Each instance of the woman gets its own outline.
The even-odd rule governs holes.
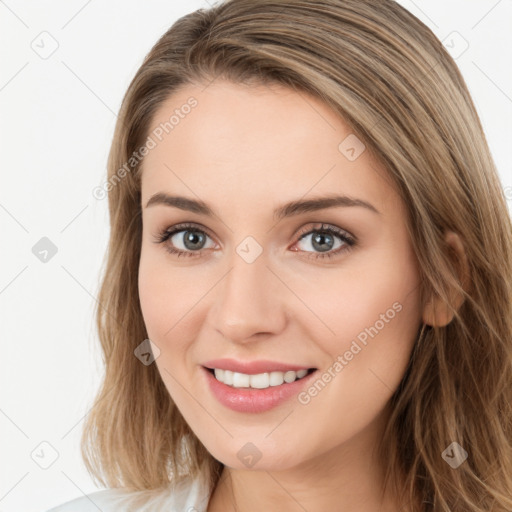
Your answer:
[[[53,510],[195,510],[204,512],[269,510],[422,511],[503,511],[512,509],[512,288],[512,228],[502,188],[470,95],[454,61],[427,27],[394,1],[346,0],[263,1],[233,0],[182,17],[156,43],[133,79],[124,98],[109,158],[107,185],[112,232],[96,318],[107,371],[84,431],[83,454],[90,473],[108,489],[70,502]]]

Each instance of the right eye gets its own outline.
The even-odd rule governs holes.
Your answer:
[[[194,224],[180,224],[166,229],[158,234],[154,243],[160,243],[164,244],[167,251],[174,255],[192,257],[201,256],[201,251],[205,250],[204,245],[205,240],[210,237],[205,231],[199,228]],[[176,240],[171,239],[176,238]]]

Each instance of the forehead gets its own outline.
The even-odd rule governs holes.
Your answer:
[[[225,200],[240,207],[259,206],[264,207],[268,200],[273,204],[305,196],[338,193],[360,198],[384,208],[390,200],[396,204],[397,196],[382,165],[374,159],[344,121],[325,104],[313,96],[277,85],[267,86],[247,86],[218,79],[208,86],[187,84],[170,97],[160,106],[152,121],[150,134],[157,144],[144,158],[142,169],[142,202],[157,192],[177,192],[190,196],[195,195],[220,205]]]

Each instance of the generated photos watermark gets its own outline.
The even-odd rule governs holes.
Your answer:
[[[298,401],[303,405],[309,404],[314,397],[325,388],[325,386],[335,378],[363,348],[367,346],[369,337],[373,339],[403,308],[402,304],[397,301],[393,303],[391,308],[387,309],[385,313],[380,314],[379,319],[371,326],[366,328],[357,335],[356,339],[352,340],[351,347],[342,354],[338,355],[330,367],[325,370],[308,389],[298,394]]]
[[[94,188],[92,194],[95,199],[100,200],[104,199],[113,188],[142,161],[143,158],[163,140],[166,135],[172,132],[179,124],[198,104],[197,98],[189,97],[186,103],[175,109],[173,113],[168,120],[158,125],[147,138],[145,142],[138,150],[134,151],[128,160],[103,184]]]

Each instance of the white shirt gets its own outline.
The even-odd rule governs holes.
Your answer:
[[[167,490],[163,491],[128,491],[121,489],[108,489],[95,492],[64,503],[47,511],[48,512],[130,512],[134,511],[141,512],[206,512],[210,496],[206,481],[200,476],[193,480],[189,479],[180,483],[174,491]]]

